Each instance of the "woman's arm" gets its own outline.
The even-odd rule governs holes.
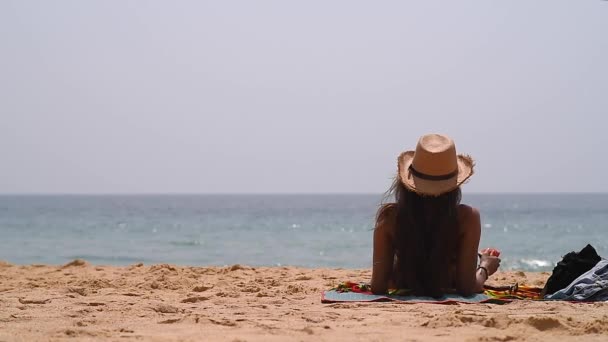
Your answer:
[[[457,288],[458,292],[464,295],[469,295],[473,293],[478,293],[483,291],[483,286],[488,277],[496,271],[500,263],[500,259],[496,257],[485,254],[481,256],[480,264],[481,268],[477,268],[477,259],[481,230],[480,215],[477,209],[463,205],[461,205],[460,213],[462,232],[462,244],[457,266]]]
[[[457,261],[456,284],[456,288],[458,292],[464,295],[468,295],[479,292],[483,289],[483,285],[486,280],[486,276],[483,270],[477,268],[478,249],[481,231],[480,214],[476,209],[462,204],[459,209],[459,218],[461,230],[461,244]]]
[[[394,249],[392,241],[392,232],[394,228],[390,226],[394,220],[389,217],[391,210],[386,208],[382,208],[377,220],[375,230],[374,228],[373,249],[373,261],[371,287],[371,291],[375,294],[384,294],[387,292],[389,282],[393,268],[394,258]]]

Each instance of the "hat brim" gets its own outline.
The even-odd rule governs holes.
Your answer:
[[[410,190],[422,195],[437,196],[446,193],[455,189],[467,181],[474,174],[474,160],[468,155],[457,155],[458,175],[446,180],[428,180],[419,178],[413,175],[410,169],[415,153],[414,151],[406,151],[401,154],[398,159],[398,172],[401,182]]]

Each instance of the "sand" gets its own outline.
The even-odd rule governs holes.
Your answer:
[[[606,341],[608,337],[608,303],[527,302],[521,301],[504,305],[486,304],[462,304],[452,305],[375,303],[321,304],[320,293],[343,280],[370,281],[370,270],[330,269],[311,269],[291,267],[251,267],[236,265],[225,267],[180,267],[169,265],[98,266],[76,260],[64,266],[36,265],[18,266],[0,262],[0,341],[86,341],[103,340],[126,341],[330,341],[344,340],[359,341],[528,341],[565,340]],[[503,272],[492,277],[492,284],[519,284],[542,285],[549,273]]]

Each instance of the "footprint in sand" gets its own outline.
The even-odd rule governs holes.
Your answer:
[[[87,289],[83,287],[70,287],[69,289],[68,287],[68,292],[72,293],[76,293],[82,296],[87,296]]]
[[[100,302],[91,302],[87,303],[78,303],[81,304],[94,307],[100,306],[104,306],[107,304]]]
[[[51,302],[51,299],[25,299],[19,298],[19,302],[22,304],[46,304]]]
[[[313,335],[314,333],[315,332],[311,329],[313,328],[307,327],[304,328],[300,331],[302,331],[308,334],[309,335]]]
[[[302,316],[302,317],[306,322],[313,323],[321,323],[322,321],[322,319],[318,318]]]
[[[194,292],[203,292],[213,288],[213,285],[198,285],[200,286],[196,286],[191,290]]]
[[[180,309],[176,307],[169,305],[165,304],[161,304],[151,309],[155,311],[155,312],[168,314],[169,313],[173,314],[174,313],[179,313],[180,311]]]
[[[163,321],[157,322],[160,324],[172,324],[180,322],[183,319],[181,318],[176,318],[174,319],[168,319]]]
[[[194,297],[190,297],[182,300],[181,302],[184,303],[196,303],[201,301],[205,301],[209,299],[208,297],[198,296]]]
[[[286,290],[287,295],[288,294],[293,294],[300,293],[304,292],[304,287],[301,285],[293,285],[289,284]]]
[[[226,326],[235,326],[237,325],[236,322],[226,319],[220,319],[218,320],[209,318],[209,322],[210,321],[215,324]]]
[[[541,331],[544,331],[552,329],[561,329],[565,328],[563,324],[558,320],[554,318],[548,317],[530,317],[524,321],[525,323]]]

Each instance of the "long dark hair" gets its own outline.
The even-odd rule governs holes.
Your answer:
[[[424,295],[436,297],[443,295],[443,288],[452,284],[447,284],[448,276],[451,272],[450,267],[455,256],[459,234],[457,213],[461,198],[461,189],[457,188],[451,191],[435,197],[421,195],[406,188],[397,176],[386,196],[394,195],[395,202],[382,207],[378,214],[378,220],[388,211],[394,212],[396,224],[394,246],[397,258],[394,270],[394,276],[398,287],[412,289],[416,295]]]

